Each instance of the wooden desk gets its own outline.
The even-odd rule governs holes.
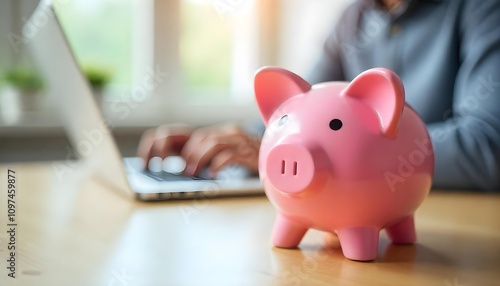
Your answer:
[[[179,201],[148,203],[130,201],[92,182],[81,182],[76,178],[58,183],[49,164],[11,165],[7,166],[16,171],[18,183],[17,212],[18,219],[17,240],[18,251],[16,279],[8,278],[6,267],[7,251],[6,166],[0,167],[0,257],[0,285],[105,285],[118,286],[141,285],[399,285],[438,285],[443,286],[500,285],[500,195],[440,192],[434,191],[416,214],[418,243],[410,246],[389,245],[386,235],[382,234],[377,261],[367,263],[355,262],[345,259],[336,241],[325,243],[324,234],[316,231],[309,232],[297,250],[273,249],[269,239],[275,212],[265,197],[218,199],[203,201]]]

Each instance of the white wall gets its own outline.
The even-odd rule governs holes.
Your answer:
[[[278,61],[280,66],[291,70],[301,75],[305,76],[317,59],[318,55],[321,51],[325,40],[328,34],[334,27],[339,18],[345,9],[354,0],[310,0],[306,1],[302,0],[281,0],[281,29],[280,38],[279,57]]]

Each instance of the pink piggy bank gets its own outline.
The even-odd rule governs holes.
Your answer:
[[[433,149],[425,124],[413,109],[405,103],[404,89],[401,81],[395,73],[383,68],[376,68],[365,71],[351,82],[328,82],[312,86],[294,73],[280,68],[266,67],[257,72],[255,78],[255,93],[260,113],[267,127],[262,142],[259,158],[259,173],[267,195],[278,211],[272,235],[272,242],[276,247],[292,248],[297,246],[309,228],[331,232],[338,236],[344,255],[349,259],[363,261],[376,259],[380,229],[385,229],[393,243],[413,243],[416,239],[413,214],[425,198],[431,188],[434,165]]]

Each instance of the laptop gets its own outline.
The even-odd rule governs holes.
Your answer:
[[[144,170],[141,158],[122,158],[112,135],[108,127],[109,123],[100,112],[89,85],[77,63],[74,55],[50,1],[42,1],[26,24],[34,24],[37,28],[35,32],[30,29],[30,35],[24,35],[29,49],[38,68],[45,76],[48,86],[60,112],[61,118],[71,143],[83,162],[83,167],[93,179],[127,196],[146,201],[179,199],[212,198],[226,196],[232,196],[255,195],[264,193],[260,180],[256,177],[251,177],[243,167],[233,166],[221,170],[214,179],[209,179],[202,174],[197,177],[182,176],[181,171],[183,163],[181,157],[169,157],[165,160],[158,162],[148,170]]]

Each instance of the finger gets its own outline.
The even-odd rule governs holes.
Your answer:
[[[197,150],[204,140],[215,137],[223,137],[230,138],[233,136],[235,137],[244,134],[238,126],[234,125],[224,125],[220,126],[211,126],[198,129],[192,132],[191,137],[187,143],[186,143],[181,152],[181,156],[186,159]]]
[[[222,169],[225,167],[236,164],[243,164],[242,159],[242,158],[237,155],[237,153],[234,148],[230,148],[232,149],[227,149],[223,150],[217,154],[213,157],[210,166],[210,173],[215,175],[217,173]]]
[[[187,161],[189,157],[191,157],[201,145],[203,140],[207,137],[209,133],[207,133],[204,131],[200,129],[198,129],[193,132],[187,141],[184,145],[181,151],[181,156]]]
[[[213,157],[210,166],[210,173],[215,174],[225,167],[236,164],[241,165],[247,167],[249,171],[250,171],[254,174],[258,174],[258,158],[245,156],[240,154],[237,148],[224,149]]]
[[[227,144],[225,138],[222,136],[218,136],[216,137],[212,137],[208,139],[201,142],[198,149],[194,150],[186,159],[186,168],[185,172],[190,175],[197,175],[201,170],[203,168],[207,166],[215,155],[225,149],[233,147]]]
[[[246,162],[245,164],[252,168],[258,164],[259,151],[261,142],[260,138],[253,137],[246,135],[241,135],[236,149],[238,157],[242,158],[241,160]]]
[[[151,129],[146,131],[141,138],[138,148],[138,155],[143,159],[145,168],[147,168],[151,159],[156,156],[164,158],[169,155],[174,154],[179,152],[189,138],[190,130],[186,128],[168,128],[163,126],[156,129]]]
[[[138,156],[142,158],[144,163],[144,167],[147,168],[148,165],[151,158],[152,148],[155,141],[155,131],[152,129],[145,131],[141,137],[137,152]]]
[[[153,157],[157,156],[163,159],[170,155],[178,154],[182,148],[189,138],[189,135],[169,135],[163,138],[159,138],[154,142],[150,156]]]

